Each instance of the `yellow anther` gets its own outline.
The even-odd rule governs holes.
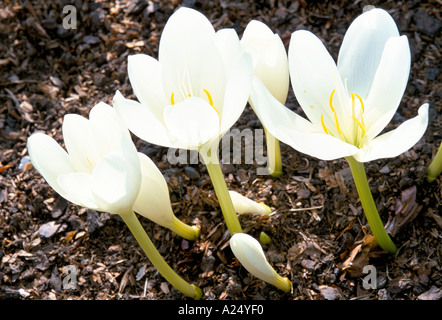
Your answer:
[[[321,122],[323,129],[326,134],[329,134],[329,131],[325,125],[324,121],[324,117],[322,113],[321,115]]]
[[[171,96],[170,100],[171,98],[171,105],[174,105],[175,104],[174,97],[174,92],[172,92]]]
[[[341,132],[340,128],[336,111],[334,108],[332,103],[335,90],[333,90],[330,97],[329,104],[331,109],[334,114],[334,115],[336,126],[337,129],[339,134],[341,134]]]

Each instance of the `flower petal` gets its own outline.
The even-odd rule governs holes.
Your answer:
[[[54,139],[47,135],[42,133],[35,133],[28,138],[27,145],[29,155],[33,165],[36,169],[45,179],[48,183],[56,192],[69,201],[74,202],[72,197],[58,184],[58,176],[75,172],[75,169],[68,154]]]
[[[165,126],[151,111],[148,107],[136,101],[124,98],[118,90],[113,99],[113,104],[118,114],[129,129],[133,133],[140,138],[150,143],[166,147],[180,147],[173,144],[169,138],[169,134]]]
[[[131,85],[139,101],[151,110],[151,111],[158,119],[162,119],[163,108],[169,103],[163,89],[162,82],[161,67],[158,60],[144,54],[137,54],[128,56],[128,74]]]
[[[138,153],[141,171],[141,184],[140,191],[134,205],[134,211],[141,215],[162,226],[168,228],[170,228],[174,215],[171,206],[168,187],[164,178],[160,171],[150,158],[144,154]]]
[[[293,32],[291,39],[288,55],[291,81],[294,93],[300,105],[310,121],[318,128],[322,128],[322,122],[324,121],[327,128],[335,135],[339,135],[336,123],[334,110],[341,126],[348,127],[349,125],[353,126],[353,121],[346,115],[351,114],[351,107],[342,81],[335,63],[333,59],[323,44],[313,33],[303,30]],[[333,105],[340,106],[332,109],[329,102],[333,90],[336,90],[334,97],[339,101]]]
[[[126,156],[133,155],[137,153],[135,146],[132,141],[129,131],[118,116],[115,109],[105,103],[101,102],[91,109],[89,116],[89,120],[103,135],[113,151],[121,150]]]
[[[112,152],[104,157],[101,162],[97,164],[92,174],[92,192],[93,198],[103,212],[104,211],[115,214],[126,214],[133,209],[133,205],[138,195],[140,189],[141,181],[139,160],[133,161],[128,161],[127,157],[117,152]]]
[[[284,105],[287,97],[289,85],[289,78],[288,59],[284,44],[279,36],[273,33],[269,27],[263,23],[253,19],[246,27],[241,41],[241,45],[245,51],[249,53],[252,57],[254,66],[254,74],[258,76],[271,93]]]
[[[219,123],[220,121],[217,110],[203,99],[196,97],[190,97],[183,101],[182,102],[167,106],[164,113],[164,120],[171,137],[175,138],[174,143],[185,147],[185,149],[197,149],[214,137],[218,135],[219,131]]]
[[[373,85],[365,102],[366,114],[364,117],[367,128],[367,138],[371,139],[379,134],[391,120],[395,113],[399,105],[407,85],[409,75],[411,58],[408,40],[406,36],[390,38],[387,42],[374,79]]]
[[[81,171],[86,173],[90,173],[98,162],[102,159],[102,157],[111,151],[111,148],[103,134],[87,119],[77,114],[68,114],[64,116],[62,128],[63,136],[66,148],[77,171]]]
[[[354,156],[355,159],[361,162],[367,162],[382,158],[388,158],[395,157],[408,150],[419,141],[425,132],[428,124],[428,104],[423,104],[418,111],[418,116],[404,122],[400,126],[393,130],[381,135],[373,140],[356,154]]]
[[[95,200],[92,193],[93,180],[92,176],[83,172],[75,172],[62,175],[58,176],[58,183],[69,196],[69,200],[75,204],[94,210],[100,211],[104,211],[100,206]]]
[[[228,78],[224,95],[224,104],[222,108],[219,112],[221,116],[221,125],[220,132],[224,133],[231,128],[238,119],[244,110],[247,104],[251,89],[253,77],[253,69],[250,55],[246,53],[242,53],[240,57],[237,59],[232,68]]]
[[[339,53],[337,65],[342,78],[346,84],[349,92],[357,93],[365,100],[374,80],[376,71],[380,62],[384,49],[385,44],[390,37],[396,37],[400,35],[394,20],[385,10],[379,9],[373,9],[359,16],[352,22],[345,35]]]
[[[192,9],[182,7],[173,14],[167,22],[162,33],[159,46],[159,62],[161,63],[162,81],[166,97],[170,96],[177,88],[182,88],[189,85],[192,87],[182,91],[191,91],[195,94],[202,91],[200,80],[200,76],[202,71],[201,57],[205,57],[207,48],[212,42],[215,34],[215,30],[209,20],[201,13]],[[175,92],[177,103],[179,93]],[[182,93],[181,100],[186,98]],[[183,92],[186,94],[191,92]]]
[[[264,127],[274,136],[279,140],[289,145],[300,152],[325,160],[331,160],[355,154],[358,150],[356,147],[324,133],[320,131],[310,122],[303,118],[284,106],[272,96],[259,79],[255,77],[251,96],[250,97],[254,110]]]
[[[235,30],[230,28],[225,28],[217,31],[215,35],[214,42],[223,61],[224,68],[226,73],[226,76],[229,75],[234,64],[242,52],[240,42],[237,34]]]

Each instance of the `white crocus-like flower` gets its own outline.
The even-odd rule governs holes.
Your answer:
[[[55,191],[66,199],[75,204],[99,211],[108,212],[114,214],[125,214],[132,211],[140,189],[141,179],[139,157],[128,130],[124,127],[112,107],[100,101],[90,112],[89,120],[77,114],[67,114],[64,118],[62,128],[63,138],[67,152],[51,137],[42,133],[35,133],[28,138],[27,147],[33,165]]]
[[[118,91],[114,98],[114,105],[128,127],[135,135],[148,142],[167,147],[195,150],[199,150],[204,146],[220,140],[222,136],[237,120],[246,106],[252,83],[252,63],[249,55],[242,52],[237,34],[233,29],[224,29],[216,32],[208,19],[202,14],[195,10],[187,8],[180,8],[168,19],[160,39],[158,60],[145,54],[130,55],[128,59],[128,73],[130,82],[139,101],[125,99]]]
[[[256,277],[273,285],[286,292],[290,291],[291,287],[291,283],[288,278],[279,276],[266,259],[265,254],[259,242],[250,235],[243,233],[235,233],[230,240],[230,246],[235,256],[246,270]]]
[[[256,20],[252,20],[246,27],[241,40],[241,47],[252,56],[254,76],[258,78],[264,85],[267,89],[281,104],[285,104],[288,93],[289,85],[289,72],[287,54],[283,43],[280,37],[276,34],[265,24]],[[282,175],[282,165],[279,141],[267,130],[265,130],[267,148],[268,170],[272,176],[276,177]],[[252,101],[250,101],[252,108],[254,108]]]
[[[134,210],[141,215],[146,217],[156,223],[172,230],[183,237],[192,240],[199,236],[199,229],[195,226],[189,226],[180,221],[173,213],[169,196],[169,191],[165,180],[161,173],[152,160],[142,153],[138,153],[132,141],[128,130],[123,124],[112,107],[101,102],[90,110],[89,120],[79,115],[69,114],[64,117],[62,129],[67,152],[52,138],[42,133],[33,134],[28,140],[28,149],[32,163],[53,189],[66,199],[78,205],[99,211],[115,214],[126,215]]]
[[[285,104],[289,88],[289,72],[287,55],[284,44],[278,34],[273,33],[271,29],[265,24],[256,20],[252,20],[247,24],[240,42],[243,49],[251,55],[253,62],[253,71],[255,76],[259,78],[272,95],[282,104]]]
[[[232,200],[233,205],[237,214],[244,214],[253,213],[263,215],[267,215],[271,213],[271,209],[265,204],[261,202],[256,202],[248,198],[233,190],[229,190],[229,193]]]
[[[397,128],[389,132],[380,134],[395,114],[407,84],[410,68],[410,51],[407,36],[400,36],[395,22],[387,12],[381,9],[373,9],[357,17],[346,33],[340,50],[337,65],[318,37],[305,30],[295,31],[292,35],[288,54],[290,74],[293,89],[297,99],[308,119],[304,119],[284,106],[274,98],[259,80],[254,80],[251,98],[255,111],[266,129],[276,137],[299,151],[324,160],[329,160],[351,156],[360,163],[382,158],[395,157],[412,147],[422,136],[426,129],[428,121],[428,103],[421,106],[416,117],[405,122]]]

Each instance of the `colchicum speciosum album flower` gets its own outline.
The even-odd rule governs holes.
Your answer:
[[[253,57],[254,76],[258,77],[271,94],[282,104],[285,104],[287,98],[289,86],[289,74],[287,54],[283,43],[278,34],[273,33],[269,27],[263,23],[253,19],[245,28],[241,41],[241,47]],[[275,177],[282,175],[282,166],[279,141],[272,136],[266,129],[265,131],[267,146],[268,169],[270,174]]]
[[[399,105],[408,80],[410,68],[410,49],[406,36],[400,36],[395,22],[385,10],[373,9],[359,16],[350,26],[344,37],[336,64],[320,40],[310,32],[304,30],[296,31],[292,34],[288,56],[291,81],[295,95],[308,120],[289,110],[270,94],[262,82],[255,78],[251,98],[256,113],[267,130],[278,139],[299,151],[324,160],[331,160],[343,157],[349,162],[367,219],[379,245],[390,252],[395,252],[396,248],[383,227],[366,179],[363,162],[384,158],[395,157],[412,147],[424,134],[428,121],[428,103],[421,106],[416,117],[406,121],[397,128],[386,133],[381,133],[393,117]]]
[[[262,280],[269,283],[286,292],[289,292],[291,288],[291,281],[286,277],[281,277],[268,262],[260,243],[250,235],[243,233],[237,233],[232,236],[230,240],[230,246],[235,256],[244,268],[253,275]]]
[[[203,158],[213,183],[227,225],[231,232],[241,232],[241,228],[232,204],[223,175],[218,162],[217,146],[221,138],[237,120],[246,106],[251,88],[253,72],[251,58],[247,53],[243,53],[236,32],[232,29],[224,29],[216,32],[208,19],[196,10],[181,7],[167,21],[160,39],[158,60],[142,53],[128,57],[128,73],[130,82],[139,101],[125,99],[118,91],[114,98],[114,106],[130,130],[140,138],[148,142],[166,147],[194,150],[198,150]]]
[[[228,190],[233,203],[236,213],[241,214],[253,213],[263,215],[268,215],[271,213],[271,209],[265,204],[261,202],[256,202],[248,198],[233,190]]]
[[[127,129],[122,123],[112,107],[101,102],[91,109],[88,119],[76,114],[67,114],[64,118],[62,129],[63,137],[67,152],[51,137],[42,133],[35,133],[28,138],[27,144],[29,155],[34,166],[56,192],[69,201],[80,206],[121,216],[152,263],[163,276],[180,291],[193,298],[201,298],[201,290],[193,284],[189,284],[176,274],[163,259],[147,235],[134,213],[134,208],[156,222],[158,221],[190,238],[195,238],[199,231],[179,221],[167,208],[170,204],[167,191],[159,190],[165,182],[158,169],[145,155],[137,152]],[[152,201],[160,215],[156,217],[147,206],[147,201]],[[158,189],[154,194],[153,189]]]

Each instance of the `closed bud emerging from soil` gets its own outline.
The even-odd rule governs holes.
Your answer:
[[[291,288],[291,283],[288,278],[279,276],[271,265],[267,261],[263,250],[259,242],[251,236],[244,233],[235,233],[230,240],[230,246],[235,256],[248,272],[260,279],[269,283],[286,292],[289,292]]]

